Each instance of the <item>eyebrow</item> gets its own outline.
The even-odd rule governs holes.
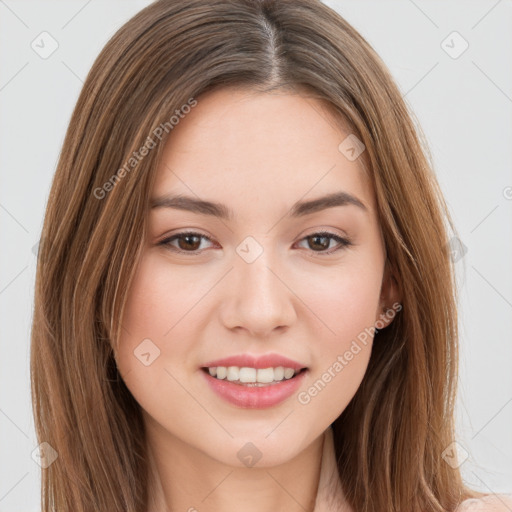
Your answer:
[[[227,220],[231,220],[235,217],[233,211],[223,204],[215,202],[197,199],[192,197],[180,195],[165,195],[151,200],[151,209],[160,208],[171,208],[188,211],[195,213],[214,216]],[[296,202],[292,207],[288,216],[295,217],[300,217],[315,213],[328,208],[353,205],[359,208],[365,212],[369,211],[363,202],[356,197],[346,192],[340,191],[323,196],[312,200]]]

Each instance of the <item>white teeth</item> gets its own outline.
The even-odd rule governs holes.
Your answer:
[[[277,375],[276,377],[276,370],[272,368],[268,368],[264,369],[258,369],[257,371],[257,375],[255,379],[256,380],[257,378],[257,382],[264,383],[269,383],[275,380],[277,381],[279,380],[283,380]]]
[[[238,367],[228,367],[227,370],[227,380],[230,381],[235,381],[239,379],[239,371]]]
[[[281,366],[274,369],[274,379],[279,381],[283,380],[284,376],[284,368]]]
[[[254,368],[243,367],[239,369],[239,378],[240,382],[248,383],[251,382],[256,382],[257,376],[257,370]],[[233,370],[233,374],[236,374],[236,370]]]
[[[284,375],[285,379],[290,379],[294,374],[295,373],[293,369],[289,368],[284,368]]]
[[[218,366],[220,367],[209,367],[208,370],[209,374],[214,377],[221,380],[227,378],[228,381],[238,381],[242,383],[265,383],[278,382],[284,379],[289,379],[299,372],[291,368],[286,368],[281,366],[274,368],[257,369],[249,367],[238,367],[234,366],[226,367]]]
[[[213,369],[215,371],[213,375],[220,379],[222,379],[226,378],[227,374],[227,368],[225,367],[216,367],[218,368],[213,367],[215,368],[210,368],[210,372]]]

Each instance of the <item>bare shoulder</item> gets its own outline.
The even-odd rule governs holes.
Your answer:
[[[477,499],[468,499],[462,502],[456,510],[456,512],[512,512],[512,495],[508,494],[493,494]]]

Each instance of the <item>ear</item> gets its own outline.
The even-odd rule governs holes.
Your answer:
[[[381,330],[388,326],[393,320],[396,315],[402,308],[401,302],[402,298],[395,272],[387,258],[386,260],[381,289],[378,311],[376,312],[375,325],[377,329]]]

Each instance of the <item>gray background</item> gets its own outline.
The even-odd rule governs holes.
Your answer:
[[[459,453],[465,457],[461,470],[468,485],[486,492],[512,492],[512,346],[510,336],[512,329],[512,175],[511,171],[512,87],[512,1],[356,0],[325,2],[339,12],[365,36],[387,64],[426,133],[435,161],[435,169],[467,253],[457,262],[460,287],[461,371],[457,410]],[[30,402],[29,365],[29,344],[36,259],[33,248],[38,241],[49,188],[71,112],[87,72],[104,44],[120,25],[150,1],[26,1],[0,0],[0,247],[0,304],[3,321],[0,375],[0,512],[39,511],[40,469],[31,455],[37,446]],[[30,46],[34,40],[43,52],[41,37],[45,37],[44,50],[51,50],[51,38],[39,35],[46,30],[59,46],[53,54],[44,59]],[[460,55],[465,40],[470,46]]]

